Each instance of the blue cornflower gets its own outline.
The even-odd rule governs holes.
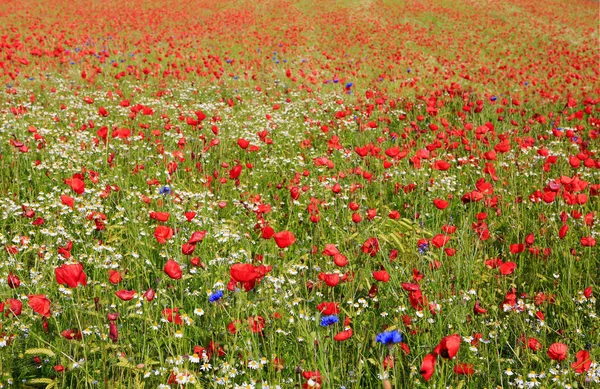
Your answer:
[[[497,99],[497,97],[495,96],[491,96],[490,100],[492,101],[496,101]]]
[[[223,291],[219,290],[215,291],[217,292],[212,293],[209,297],[209,302],[212,303],[217,301],[222,298],[224,294]]]
[[[392,330],[394,331],[386,331],[381,333],[376,336],[376,342],[388,345],[399,343],[403,341],[403,336],[396,330]]]
[[[429,244],[426,242],[418,245],[418,250],[419,254],[423,254],[427,252],[429,248]]]
[[[353,83],[350,82],[345,84],[345,88],[348,89],[352,88],[353,84]]]
[[[335,315],[326,315],[328,316],[323,316],[321,319],[320,325],[324,327],[327,326],[329,326],[338,322],[339,320],[337,316]]]
[[[165,195],[169,195],[171,192],[171,188],[167,186],[165,186],[159,189],[159,194]]]

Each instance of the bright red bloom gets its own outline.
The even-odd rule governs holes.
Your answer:
[[[234,281],[243,283],[247,282],[251,282],[258,278],[260,275],[252,264],[233,264],[230,269],[230,276]]]
[[[466,375],[470,376],[474,374],[474,368],[473,364],[465,363],[460,363],[462,364],[457,364],[454,368],[454,372],[459,375]]]
[[[460,336],[458,334],[454,334],[449,336],[444,337],[440,343],[436,347],[433,352],[438,355],[443,356],[441,357],[446,358],[453,359],[458,352],[460,346],[461,340]]]
[[[265,327],[266,321],[262,316],[256,315],[258,316],[249,316],[247,320],[250,327],[250,330],[255,333],[261,333]]]
[[[166,263],[163,270],[171,279],[175,279],[177,280],[182,278],[182,271],[180,265],[175,261],[171,259],[169,259]]]
[[[380,271],[376,271],[372,272],[373,277],[378,281],[387,283],[390,279],[390,277],[389,273],[385,270],[378,270]]]
[[[449,236],[441,234],[439,234],[432,238],[431,242],[434,247],[439,248],[443,247],[444,246],[449,242],[450,238]]]
[[[39,294],[41,295],[29,295],[28,298],[29,299],[28,304],[33,310],[35,312],[46,318],[50,317],[50,301],[45,295]]]
[[[378,240],[375,238],[371,237],[366,240],[363,244],[361,248],[362,252],[366,254],[368,254],[372,257],[374,257],[378,252],[380,248]]]
[[[64,194],[63,194],[60,196],[62,204],[66,205],[72,209],[74,208],[74,198]]]
[[[536,352],[542,349],[543,346],[542,345],[537,339],[532,337],[532,338],[527,339],[527,347],[531,350],[535,352]]]
[[[154,236],[158,242],[158,243],[163,244],[164,244],[168,241],[167,240],[172,238],[174,233],[172,228],[165,226],[157,226],[154,233]]]
[[[436,355],[431,353],[425,356],[422,362],[421,368],[420,369],[420,373],[426,381],[429,381],[435,371]]]
[[[170,309],[172,308],[164,308],[161,313],[163,317],[164,318],[169,322],[173,323],[173,322],[178,325],[182,325],[183,321],[181,317],[178,313],[178,308]]]
[[[155,296],[155,291],[151,288],[149,288],[143,295],[144,298],[149,302],[153,300]]]
[[[123,280],[121,279],[123,279],[120,271],[114,270],[110,269],[112,270],[108,270],[109,282],[111,282],[113,284],[117,284]]]
[[[287,247],[291,245],[295,242],[295,238],[292,232],[288,231],[284,231],[273,234],[273,237],[278,247],[282,249]]]
[[[475,314],[483,314],[487,313],[487,310],[482,308],[480,305],[479,301],[477,300],[475,303],[474,308],[473,310]]]
[[[80,195],[84,193],[85,189],[85,182],[81,179],[77,177],[75,177],[71,178],[65,179],[65,183],[69,186],[70,186],[73,191]]]
[[[322,254],[326,256],[334,256],[337,254],[339,254],[339,250],[337,248],[334,244],[326,244]]]
[[[231,179],[237,179],[240,175],[242,171],[243,167],[241,164],[237,164],[229,173],[230,180]]]
[[[583,237],[580,239],[581,245],[587,247],[593,247],[596,245],[596,241],[593,237],[589,236],[585,237]]]
[[[436,208],[442,210],[448,207],[449,203],[448,201],[441,199],[437,199],[437,198],[433,200],[433,202]]]
[[[334,287],[338,285],[340,280],[340,277],[338,273],[320,273],[318,277],[321,280],[325,282],[327,286]]]
[[[82,334],[80,331],[72,329],[66,329],[61,332],[61,335],[65,338],[71,340],[81,340],[82,338]]]
[[[560,361],[564,360],[567,356],[568,348],[565,344],[561,343],[553,343],[549,348],[547,353],[550,359]]]
[[[517,267],[517,264],[514,262],[506,262],[499,266],[499,270],[502,275],[509,275],[513,273]]]
[[[333,258],[335,265],[341,267],[345,267],[349,262],[346,256],[343,255],[338,253],[339,254],[335,254]]]
[[[353,333],[352,329],[349,328],[338,333],[334,336],[334,340],[339,341],[344,341],[349,339],[352,337]]]
[[[510,247],[510,252],[513,254],[517,254],[523,252],[525,247],[524,244],[520,243],[518,244],[511,244]]]
[[[117,297],[124,301],[128,301],[132,299],[136,293],[135,290],[120,290],[115,293]]]
[[[589,352],[585,350],[580,350],[576,355],[576,360],[571,366],[575,371],[577,373],[581,374],[588,371],[590,369],[592,361],[591,361]]]
[[[339,313],[340,312],[338,304],[335,302],[324,302],[318,305],[317,306],[317,310],[323,314],[324,315],[334,315]]]
[[[14,289],[20,286],[20,282],[21,284],[19,277],[15,275],[11,272],[9,272],[9,274],[7,278],[7,282],[8,286],[12,289]]]
[[[60,284],[68,286],[70,288],[76,288],[80,284],[86,287],[87,283],[86,280],[86,275],[83,271],[83,267],[81,263],[74,264],[64,264],[59,267],[55,269],[55,275],[56,281]]]
[[[7,305],[8,303],[7,312],[5,312],[5,317],[7,317],[11,314],[15,316],[19,316],[22,312],[22,302],[19,300],[11,298],[8,298],[6,301]]]
[[[187,243],[190,244],[195,244],[202,241],[206,235],[207,231],[205,230],[203,231],[198,231],[194,232],[190,238]]]
[[[166,212],[150,212],[149,216],[153,219],[162,222],[167,222],[170,217],[170,213]]]

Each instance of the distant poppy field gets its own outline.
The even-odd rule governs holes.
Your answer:
[[[461,0],[203,1],[57,1],[8,0],[0,3],[0,388],[222,388],[245,389],[292,388],[600,388],[600,147],[600,59],[598,1]]]

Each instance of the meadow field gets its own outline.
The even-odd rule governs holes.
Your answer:
[[[0,4],[0,388],[125,388],[342,389],[387,388],[600,388],[600,358],[600,91],[599,2],[590,0],[405,0],[115,1],[6,0]]]

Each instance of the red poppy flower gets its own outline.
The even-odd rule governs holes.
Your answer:
[[[80,331],[72,329],[67,329],[63,331],[62,330],[61,335],[65,338],[71,340],[81,340],[82,338],[82,334]]]
[[[433,200],[434,206],[438,209],[442,210],[448,207],[449,203],[448,201],[441,199],[437,199],[437,198]]]
[[[542,349],[543,346],[542,345],[537,339],[532,337],[527,340],[527,347],[531,350],[535,352],[536,352]]]
[[[262,316],[256,315],[258,316],[249,316],[247,320],[250,327],[250,330],[255,333],[261,333],[265,327],[266,321]]]
[[[60,196],[62,204],[66,205],[72,209],[74,208],[74,198],[64,194],[63,194]]]
[[[580,350],[576,355],[576,360],[571,366],[575,371],[577,373],[581,374],[588,371],[590,369],[592,361],[591,361],[589,352],[585,350]]]
[[[234,281],[243,283],[247,282],[251,282],[257,279],[260,275],[252,264],[233,264],[230,269],[230,276]]]
[[[475,314],[483,314],[487,313],[487,310],[482,308],[480,305],[479,301],[477,300],[475,303],[474,308],[473,310]]]
[[[263,239],[270,239],[275,234],[274,230],[270,225],[269,227],[268,225],[263,228],[262,227],[261,235]]]
[[[135,290],[120,290],[115,293],[117,297],[124,301],[128,301],[132,299],[136,293]]]
[[[337,248],[334,244],[326,244],[322,254],[326,256],[334,256],[337,254],[339,254],[339,250]]]
[[[114,321],[110,321],[109,326],[109,337],[113,343],[116,343],[118,340],[118,329],[116,324]]]
[[[454,334],[449,336],[444,337],[441,341],[436,347],[433,352],[438,355],[443,356],[441,357],[446,358],[453,359],[458,352],[460,346],[461,340],[460,336],[458,334]]]
[[[514,262],[506,262],[499,266],[499,270],[502,275],[509,275],[513,273],[517,267],[517,264]]]
[[[349,339],[352,337],[353,333],[352,329],[347,329],[338,333],[334,336],[334,340],[341,342]]]
[[[116,270],[112,270],[112,269],[108,271],[109,281],[110,282],[113,284],[117,284],[122,281],[122,276],[120,272]]]
[[[320,273],[318,277],[321,280],[325,282],[327,286],[334,287],[338,285],[340,280],[340,277],[338,273]]]
[[[85,182],[81,179],[77,177],[73,177],[75,178],[71,178],[65,179],[65,183],[69,186],[70,186],[73,191],[80,195],[84,193],[85,189]]]
[[[242,171],[243,167],[241,164],[239,164],[234,167],[234,168],[230,170],[229,175],[230,179],[238,179]]]
[[[178,308],[170,309],[172,308],[164,308],[161,313],[163,317],[164,318],[169,322],[173,323],[173,322],[178,325],[182,325],[183,321],[181,317],[178,312]]]
[[[150,212],[149,216],[153,219],[162,222],[167,222],[170,217],[170,213],[166,212]]]
[[[366,254],[368,254],[372,257],[374,257],[378,252],[380,248],[378,240],[375,238],[371,237],[366,240],[363,244],[361,248],[362,252]]]
[[[462,364],[457,364],[454,368],[454,372],[459,375],[466,375],[470,376],[474,374],[474,368],[473,364],[465,363],[460,363]]]
[[[422,362],[422,364],[420,369],[420,373],[426,381],[429,381],[432,376],[433,375],[435,370],[436,356],[435,354],[430,353],[425,356]]]
[[[380,271],[376,271],[372,272],[373,277],[378,281],[387,283],[390,279],[390,277],[389,273],[385,270],[378,270]]]
[[[323,314],[324,315],[334,315],[339,313],[340,312],[338,304],[335,302],[324,302],[318,305],[317,306],[317,310]]]
[[[568,350],[568,346],[562,343],[553,343],[549,348],[547,353],[550,359],[560,361],[566,359]]]
[[[183,255],[188,255],[186,256],[192,255],[195,250],[196,247],[195,244],[191,244],[185,243],[183,245],[182,243],[181,251]]]
[[[435,161],[432,167],[434,170],[447,171],[451,166],[448,162],[441,160],[437,160],[439,161]]]
[[[421,290],[417,290],[413,291],[410,291],[409,294],[408,299],[409,297],[409,302],[414,309],[418,311],[422,310],[427,301],[423,294]]]
[[[273,237],[278,247],[282,249],[287,247],[291,245],[295,242],[295,238],[292,232],[288,231],[284,231],[273,234]]]
[[[443,247],[444,246],[449,242],[450,238],[449,236],[441,234],[439,234],[432,238],[431,242],[434,247],[439,248]]]
[[[143,295],[144,298],[149,302],[153,300],[155,296],[155,291],[151,288],[149,288]]]
[[[566,235],[569,229],[567,224],[564,224],[559,230],[559,234],[558,234],[560,239],[563,239]]]
[[[520,243],[518,244],[511,244],[510,247],[510,252],[513,254],[517,254],[523,252],[525,247],[524,244]]]
[[[338,253],[339,254],[335,254],[333,258],[335,265],[341,267],[345,267],[349,262],[346,256],[343,255]]]
[[[50,301],[45,295],[39,294],[41,295],[29,295],[28,298],[29,299],[28,304],[33,310],[35,312],[46,318],[50,317]]]
[[[8,298],[6,301],[7,305],[8,303],[7,312],[5,312],[5,317],[7,317],[11,314],[15,316],[19,316],[22,312],[22,302],[19,300],[11,298]]]
[[[241,138],[240,137],[237,141],[237,145],[238,144],[240,148],[245,149],[247,149],[250,143],[248,140]]]
[[[171,259],[169,259],[166,263],[163,270],[171,279],[181,279],[182,277],[182,271],[180,265],[175,261]]]
[[[235,320],[226,325],[228,331],[233,335],[234,335],[237,333],[237,329],[236,324],[237,324],[241,321],[237,320]]]
[[[60,284],[68,286],[70,288],[76,288],[80,284],[86,287],[86,275],[83,271],[83,267],[81,263],[74,264],[64,264],[59,267],[55,269],[55,275],[56,281]]]
[[[157,226],[154,233],[154,236],[158,242],[158,243],[162,244],[166,243],[168,239],[172,238],[174,233],[172,228],[165,226]]]
[[[401,286],[403,289],[410,292],[411,291],[415,291],[420,290],[420,286],[419,284],[411,283],[402,283]]]
[[[586,247],[593,247],[596,245],[596,241],[593,237],[589,236],[585,237],[582,237],[580,240],[581,244]]]
[[[11,272],[9,272],[9,274],[7,278],[7,282],[8,286],[12,289],[14,289],[20,286],[20,282],[21,284],[19,277],[15,275]]]
[[[202,241],[206,235],[207,231],[205,230],[203,231],[198,231],[194,232],[190,238],[187,243],[190,244],[195,244]]]

